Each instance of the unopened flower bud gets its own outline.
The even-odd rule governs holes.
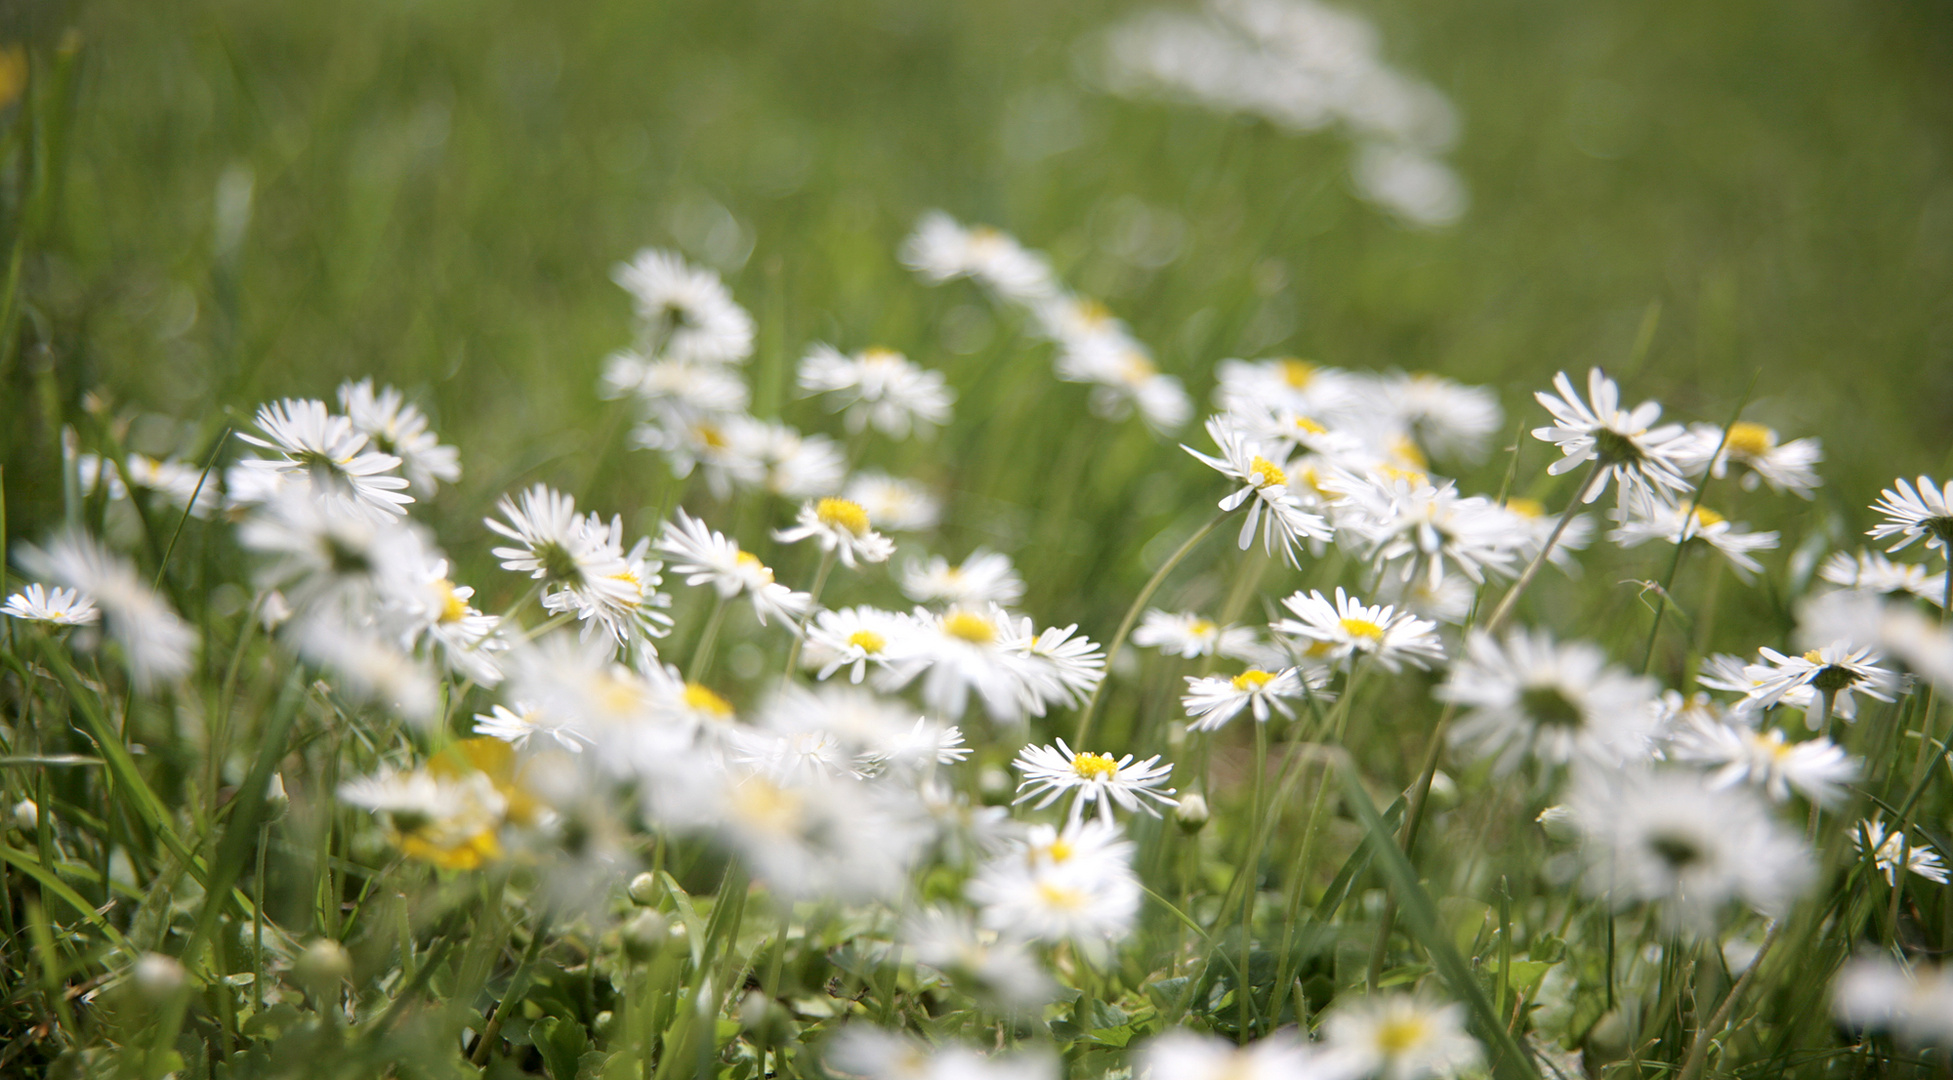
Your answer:
[[[283,815],[288,808],[290,799],[282,779],[282,774],[274,772],[267,784],[265,794],[267,819],[275,820]]]
[[[144,997],[156,1002],[168,1000],[182,988],[186,980],[186,972],[180,962],[166,955],[154,952],[145,954],[136,961],[132,971],[132,980],[136,988]]]
[[[748,993],[741,1002],[739,1016],[741,1027],[746,1036],[755,1046],[765,1049],[781,1045],[793,1037],[791,1020],[784,1008],[770,998],[761,990],[756,989]]]
[[[309,944],[294,962],[293,973],[301,985],[315,993],[323,995],[335,989],[352,974],[352,962],[349,954],[339,942],[329,939],[319,939]]]
[[[1191,792],[1179,798],[1178,805],[1175,811],[1175,820],[1182,830],[1190,834],[1199,832],[1207,823],[1212,815],[1206,799],[1198,792]]]
[[[643,910],[623,926],[620,932],[621,941],[627,957],[636,962],[644,962],[654,957],[672,935],[670,922],[656,910]]]
[[[664,891],[655,875],[649,872],[643,872],[632,878],[627,888],[628,896],[633,903],[642,907],[654,907],[662,898]]]
[[[37,830],[39,819],[38,805],[32,799],[23,799],[12,807],[12,822],[14,826],[24,832],[33,832]]]
[[[1536,820],[1548,837],[1556,841],[1567,842],[1577,839],[1578,831],[1575,825],[1571,809],[1564,805],[1555,805],[1546,808],[1537,815]]]

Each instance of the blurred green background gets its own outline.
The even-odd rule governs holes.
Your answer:
[[[371,374],[410,390],[463,452],[467,476],[427,515],[472,574],[485,575],[484,512],[511,485],[545,479],[646,528],[670,492],[661,463],[624,447],[621,409],[594,394],[604,355],[630,341],[630,308],[608,271],[642,245],[671,245],[721,270],[760,323],[757,410],[833,431],[816,406],[790,400],[791,366],[810,341],[891,346],[949,373],[962,394],[957,427],[932,446],[874,447],[869,462],[921,474],[954,496],[940,550],[998,545],[1020,557],[1040,616],[1107,634],[1147,568],[1220,494],[1211,474],[1138,426],[1085,419],[1084,388],[1054,383],[1045,360],[970,287],[924,288],[893,257],[923,209],[996,224],[1049,253],[1072,286],[1103,298],[1204,402],[1219,358],[1290,353],[1353,368],[1427,369],[1499,389],[1513,427],[1540,419],[1528,396],[1557,370],[1609,364],[1633,397],[1660,396],[1676,418],[1722,420],[1757,377],[1748,416],[1826,440],[1828,488],[1815,505],[1752,497],[1740,509],[1759,524],[1862,530],[1866,504],[1893,475],[1947,469],[1953,399],[1953,6],[1925,0],[1593,0],[1346,0],[1379,25],[1386,59],[1449,94],[1464,122],[1452,161],[1473,195],[1465,220],[1441,232],[1407,229],[1351,194],[1344,137],[1094,93],[1076,74],[1096,32],[1136,5],[1038,0],[781,0],[771,3],[148,0],[10,6],[6,36],[31,42],[41,96],[63,32],[79,35],[65,142],[37,158],[51,185],[37,224],[17,144],[7,177],[7,242],[22,250],[21,316],[5,376],[10,532],[37,536],[58,510],[50,417],[96,387],[118,407],[190,420],[193,432],[139,419],[129,437],[139,448],[192,451],[235,411],[285,393],[327,396],[343,377]],[[1526,439],[1519,488],[1547,463],[1546,449]],[[1495,489],[1507,463],[1495,455],[1464,486]],[[1642,326],[1656,328],[1640,370],[1624,370]]]

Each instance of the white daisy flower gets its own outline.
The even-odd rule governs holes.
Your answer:
[[[928,1046],[913,1037],[880,1030],[859,1023],[846,1026],[830,1045],[824,1057],[824,1064],[842,1075],[868,1080],[1058,1080],[1061,1070],[1057,1057],[1046,1050],[1023,1050],[987,1057],[964,1045]]]
[[[1450,1078],[1474,1069],[1482,1062],[1482,1051],[1476,1040],[1464,1030],[1465,1008],[1454,1003],[1438,1004],[1412,994],[1389,994],[1337,1002],[1323,1023],[1323,1056],[1327,1059],[1325,1073],[1334,1076],[1371,1076],[1383,1080],[1420,1080],[1427,1077]]]
[[[940,500],[923,484],[875,472],[862,472],[850,478],[841,496],[864,507],[871,519],[885,530],[899,532],[919,532],[935,528],[941,517]]]
[[[709,362],[671,358],[648,358],[627,350],[608,357],[600,381],[600,394],[607,399],[633,396],[647,417],[661,424],[671,425],[744,413],[750,404],[750,390],[735,369]]]
[[[428,665],[412,656],[395,643],[350,620],[345,613],[327,609],[304,612],[287,623],[280,631],[300,656],[333,672],[337,689],[351,697],[385,706],[417,724],[426,724],[436,718],[440,703],[439,680]]]
[[[1423,669],[1444,658],[1444,648],[1436,632],[1436,624],[1388,606],[1366,606],[1337,587],[1333,605],[1318,589],[1305,595],[1298,591],[1282,602],[1295,617],[1271,624],[1272,631],[1324,644],[1323,658],[1335,664],[1360,653],[1372,656],[1389,671],[1398,672],[1405,662]]]
[[[1057,281],[1044,257],[1021,246],[1016,240],[993,228],[982,225],[966,229],[938,210],[924,214],[913,234],[903,244],[899,255],[904,265],[934,285],[965,276],[977,281],[1001,298],[1016,303],[1029,305],[1058,295]]]
[[[905,644],[915,631],[913,621],[903,614],[862,606],[818,611],[807,628],[803,664],[816,670],[816,678],[824,681],[843,668],[848,668],[851,683],[860,684],[870,663],[880,669],[899,663]]]
[[[509,806],[488,775],[479,771],[456,776],[436,775],[424,769],[404,773],[384,767],[379,773],[343,783],[337,793],[342,800],[380,814],[386,821],[390,841],[405,854],[446,869],[468,870],[500,858],[503,850],[498,838]]]
[[[1068,294],[1062,294],[1034,305],[1033,314],[1042,335],[1065,349],[1098,348],[1113,350],[1143,350],[1126,325],[1098,300]]]
[[[1584,493],[1584,502],[1593,503],[1612,481],[1617,481],[1623,491],[1632,490],[1652,495],[1658,490],[1685,492],[1692,486],[1685,480],[1687,437],[1679,424],[1652,427],[1661,415],[1661,405],[1650,400],[1629,411],[1621,409],[1619,387],[1597,367],[1590,370],[1587,403],[1574,390],[1565,372],[1558,373],[1553,382],[1558,395],[1538,392],[1534,396],[1554,417],[1556,425],[1532,430],[1534,437],[1557,444],[1564,456],[1547,469],[1551,475],[1565,474],[1592,459],[1600,462],[1599,475]]]
[[[197,632],[174,612],[127,561],[81,531],[59,533],[44,547],[22,545],[16,557],[23,570],[60,588],[69,589],[93,601],[108,637],[118,645],[134,684],[140,691],[185,675],[192,669],[199,638]]]
[[[1906,666],[1945,688],[1953,687],[1953,633],[1918,611],[1914,603],[1893,604],[1878,595],[1858,590],[1840,590],[1808,597],[1798,605],[1798,643],[1821,648],[1842,641],[1874,646],[1902,661]]]
[[[1904,870],[1939,884],[1948,883],[1948,870],[1940,855],[1924,843],[1908,844],[1898,831],[1889,831],[1878,815],[1858,823],[1851,833],[1854,849],[1862,856],[1868,850],[1872,852],[1876,867],[1883,874],[1889,885],[1896,886],[1902,863]]]
[[[1322,366],[1295,357],[1255,361],[1224,359],[1216,367],[1217,385],[1213,396],[1217,407],[1223,411],[1250,415],[1261,411],[1327,420],[1348,413],[1362,396],[1361,381],[1338,368]]]
[[[622,519],[614,515],[607,527],[594,513],[581,523],[585,540],[601,552],[601,558],[593,558],[583,581],[546,591],[542,606],[553,613],[572,613],[583,623],[585,637],[600,628],[619,646],[635,642],[655,653],[652,640],[669,635],[673,622],[665,610],[671,606],[673,597],[660,591],[662,562],[647,557],[650,540],[641,537],[628,553],[622,550]]]
[[[912,428],[925,434],[949,422],[955,395],[940,372],[920,368],[893,350],[872,348],[850,356],[826,344],[816,344],[800,364],[797,380],[802,393],[829,395],[831,410],[843,412],[848,430],[858,433],[870,425],[894,439],[906,439]]]
[[[1131,868],[1133,846],[1114,825],[1100,819],[1080,820],[1058,833],[1046,827],[1032,828],[1030,838],[981,868],[966,886],[967,895],[980,907],[980,925],[1017,939],[1053,942],[1069,940],[1097,960],[1103,960],[1109,944],[1127,935],[1138,912],[1141,896],[1139,883]]]
[[[221,479],[217,473],[206,475],[203,469],[171,459],[156,459],[132,452],[122,464],[122,472],[130,486],[160,492],[175,505],[200,518],[208,516],[221,502],[219,491]]]
[[[287,399],[261,406],[254,420],[262,436],[240,431],[238,438],[274,453],[277,457],[247,459],[238,463],[242,468],[309,482],[313,495],[340,511],[377,519],[402,516],[414,497],[404,493],[410,481],[392,473],[403,464],[398,456],[369,449],[369,436],[356,429],[349,418],[330,414],[324,402],[307,399]]]
[[[420,578],[420,589],[404,591],[391,613],[405,623],[401,630],[402,647],[413,648],[423,640],[430,643],[450,669],[487,687],[500,683],[503,674],[494,657],[510,646],[500,635],[501,618],[478,611],[469,603],[475,591],[471,586],[459,585],[448,577],[448,561],[428,553]]]
[[[506,522],[490,518],[483,520],[486,527],[517,544],[490,549],[505,569],[554,586],[582,586],[621,569],[617,556],[606,548],[607,534],[590,531],[587,520],[577,515],[574,498],[538,483],[515,498],[503,495],[496,507]]]
[[[1143,615],[1139,626],[1132,632],[1131,639],[1136,646],[1159,649],[1164,653],[1190,659],[1213,655],[1242,660],[1260,659],[1264,650],[1255,631],[1247,627],[1223,626],[1192,612],[1173,613],[1158,609],[1149,609]]]
[[[1785,702],[1805,708],[1807,725],[1813,730],[1820,730],[1831,713],[1847,721],[1855,721],[1857,708],[1855,694],[1861,693],[1881,701],[1891,702],[1901,687],[1899,676],[1881,666],[1883,655],[1877,648],[1839,641],[1800,655],[1786,655],[1766,647],[1758,650],[1765,663],[1745,667],[1745,676],[1754,684],[1747,694],[1750,706],[1761,711]],[[1791,701],[1790,694],[1802,690],[1811,694],[1806,701]]]
[[[1588,891],[1622,908],[1638,902],[1659,903],[1664,922],[1672,929],[1709,933],[1729,906],[1738,903],[1771,916],[1781,916],[1813,877],[1812,858],[1802,841],[1777,823],[1757,796],[1744,788],[1715,788],[1702,773],[1642,769],[1594,770],[1576,774],[1569,799],[1574,822],[1582,835],[1588,867],[1584,882]]]
[[[1016,628],[1009,614],[997,604],[984,606],[956,607],[940,614],[919,608],[914,615],[915,632],[905,644],[898,658],[909,663],[892,667],[884,674],[883,688],[896,689],[921,676],[921,699],[939,714],[950,719],[961,718],[973,692],[998,723],[1018,723],[1028,714],[1043,715],[1045,706],[1033,683],[1040,673],[1036,659],[1011,646]]]
[[[1817,576],[1824,581],[1849,589],[1859,589],[1889,596],[1908,594],[1939,605],[1944,603],[1947,573],[1929,574],[1925,566],[1896,562],[1879,553],[1860,551],[1855,554],[1834,551],[1818,569]]]
[[[440,444],[425,413],[407,401],[400,391],[390,386],[375,390],[372,379],[343,383],[338,390],[339,401],[353,427],[367,436],[377,450],[400,458],[401,468],[414,490],[426,495],[433,494],[439,482],[453,483],[459,480],[461,471],[458,448]]]
[[[1928,477],[1919,476],[1916,489],[1903,478],[1896,480],[1894,488],[1882,490],[1880,500],[1871,508],[1885,515],[1886,520],[1868,532],[1873,539],[1899,538],[1887,551],[1897,551],[1924,537],[1928,549],[1939,548],[1944,556],[1953,552],[1953,481],[1941,487]]]
[[[794,527],[774,532],[775,539],[787,544],[813,538],[824,552],[835,552],[843,566],[854,568],[859,561],[870,563],[885,562],[894,552],[894,543],[871,528],[869,515],[860,504],[841,498],[823,497],[803,504]]]
[[[1416,442],[1441,457],[1477,461],[1483,458],[1488,440],[1498,432],[1504,417],[1496,393],[1486,388],[1464,385],[1434,374],[1421,372],[1412,374],[1394,373],[1375,378],[1375,396],[1392,422],[1410,434]]]
[[[979,929],[970,916],[941,906],[923,909],[905,920],[900,937],[919,962],[974,984],[983,995],[1007,1010],[1037,1008],[1054,1000],[1059,989],[1040,962],[1022,944],[990,930]]]
[[[519,749],[525,748],[531,739],[539,735],[547,737],[569,752],[580,753],[591,742],[568,723],[517,701],[513,708],[497,703],[488,714],[474,714],[473,734],[499,739]]]
[[[760,774],[728,774],[703,809],[716,831],[745,858],[757,877],[781,898],[856,901],[892,898],[907,884],[913,863],[929,836],[912,794],[903,797],[900,789],[824,779],[805,782],[779,780]]]
[[[1580,759],[1612,765],[1646,761],[1652,742],[1656,683],[1609,664],[1600,648],[1584,642],[1556,643],[1548,632],[1516,630],[1499,640],[1479,630],[1468,636],[1465,652],[1433,694],[1440,700],[1456,703],[1467,710],[1449,732],[1450,743],[1479,759],[1494,759],[1497,774],[1510,773],[1529,755],[1548,765],[1562,765]]]
[[[1509,497],[1504,504],[1513,530],[1519,534],[1518,543],[1522,560],[1529,561],[1537,556],[1558,525],[1558,517],[1547,514],[1544,505],[1537,500],[1523,497]],[[1580,569],[1575,553],[1585,549],[1591,541],[1593,521],[1582,513],[1569,519],[1547,557],[1554,564],[1570,575],[1577,575]]]
[[[1739,421],[1728,428],[1726,437],[1722,428],[1709,424],[1691,424],[1685,472],[1691,476],[1709,475],[1721,480],[1732,464],[1742,467],[1740,482],[1743,490],[1755,490],[1761,482],[1777,492],[1788,492],[1807,499],[1822,482],[1812,467],[1824,459],[1820,440],[1810,437],[1779,444],[1779,434],[1765,425]]]
[[[1818,805],[1834,806],[1845,797],[1845,786],[1860,778],[1860,763],[1827,738],[1819,737],[1801,742],[1789,742],[1780,730],[1755,726],[1746,715],[1695,710],[1683,712],[1682,726],[1673,736],[1668,751],[1670,758],[1712,769],[1711,786],[1721,788],[1747,783],[1763,790],[1773,801],[1785,802],[1793,789]]]
[[[1060,380],[1094,385],[1088,404],[1095,415],[1120,421],[1136,410],[1150,427],[1164,434],[1181,427],[1191,415],[1192,405],[1179,380],[1161,373],[1142,347],[1131,339],[1109,340],[1092,338],[1066,341],[1057,360],[1056,373]]]
[[[1024,583],[1007,556],[977,547],[959,564],[953,565],[941,556],[933,556],[925,563],[910,562],[902,569],[900,584],[904,594],[918,603],[938,603],[953,606],[978,607],[987,604],[1011,605],[1020,600],[1024,592]]]
[[[757,466],[757,484],[771,493],[789,498],[806,498],[833,494],[841,488],[846,476],[846,459],[839,444],[821,435],[803,435],[788,425],[741,416],[728,419],[724,430],[730,457]],[[742,465],[728,474],[738,481],[750,466]]]
[[[1297,499],[1289,493],[1285,462],[1273,462],[1262,456],[1260,447],[1245,438],[1236,419],[1224,413],[1210,418],[1205,428],[1221,452],[1221,458],[1211,457],[1182,445],[1188,453],[1244,486],[1219,502],[1222,511],[1232,511],[1247,503],[1249,508],[1237,543],[1245,551],[1265,510],[1267,516],[1263,532],[1264,549],[1272,554],[1279,539],[1284,557],[1293,565],[1299,565],[1294,547],[1300,540],[1327,541],[1333,534],[1322,517],[1305,510]]]
[[[659,452],[675,477],[683,478],[700,469],[712,494],[720,500],[728,498],[736,488],[760,486],[766,478],[768,465],[757,456],[765,449],[765,430],[742,414],[715,414],[689,417],[663,416],[634,428],[631,437],[634,446]]]
[[[1680,545],[1690,540],[1700,540],[1723,554],[1739,577],[1747,583],[1762,567],[1751,553],[1778,547],[1778,532],[1750,532],[1743,526],[1731,522],[1706,506],[1696,506],[1693,510],[1641,489],[1623,486],[1620,505],[1608,514],[1620,524],[1606,535],[1609,540],[1629,549],[1654,539]]]
[[[1840,971],[1833,984],[1833,1011],[1842,1022],[1855,1028],[1893,1031],[1903,1042],[1915,1046],[1944,1046],[1953,1042],[1953,972],[1929,963],[1906,968],[1885,955],[1866,955],[1852,960]]]
[[[1198,1034],[1186,1029],[1174,1029],[1143,1044],[1137,1076],[1150,1080],[1305,1080],[1310,1077],[1326,1076],[1322,1054],[1296,1037],[1283,1031],[1242,1046],[1214,1035]]]
[[[9,596],[0,612],[19,620],[46,623],[59,626],[90,625],[100,620],[100,613],[92,599],[72,588],[60,588],[47,589],[39,583],[27,584],[21,591]]]
[[[1190,730],[1205,731],[1217,730],[1245,708],[1250,708],[1256,722],[1267,723],[1271,708],[1292,719],[1295,713],[1285,700],[1308,693],[1322,693],[1321,688],[1312,684],[1305,686],[1298,668],[1290,667],[1272,672],[1251,667],[1234,676],[1186,677],[1187,692],[1182,698],[1182,707],[1191,720]]]
[[[687,585],[696,586],[709,583],[725,600],[745,592],[763,626],[770,614],[783,620],[790,628],[814,606],[811,596],[776,583],[773,571],[729,539],[680,509],[673,520],[665,524],[656,548],[670,560],[673,573],[685,576]]]
[[[741,363],[751,355],[754,335],[753,318],[734,301],[716,273],[692,267],[676,253],[648,248],[640,251],[630,263],[619,264],[613,271],[613,280],[631,294],[640,324],[643,350],[648,355],[711,363]]]
[[[1478,598],[1478,587],[1461,575],[1450,575],[1441,579],[1434,589],[1424,576],[1415,576],[1408,580],[1385,576],[1377,582],[1378,598],[1428,620],[1451,625],[1463,625],[1469,620]]]
[[[1046,707],[1058,706],[1076,707],[1093,693],[1104,676],[1104,651],[1086,635],[1076,635],[1077,626],[1051,627],[1038,631],[1029,616],[1006,620],[1008,626],[1005,648],[1026,658],[1025,670],[1029,692]]]
[[[1420,578],[1433,592],[1443,583],[1447,565],[1475,583],[1484,583],[1488,571],[1506,577],[1514,573],[1522,536],[1510,529],[1510,517],[1487,497],[1461,497],[1449,481],[1435,486],[1425,478],[1374,472],[1353,485],[1346,504],[1338,509],[1337,526],[1360,542],[1379,571],[1392,570],[1400,582]]]
[[[1096,804],[1104,821],[1112,821],[1114,804],[1128,812],[1142,811],[1159,818],[1159,810],[1145,799],[1166,806],[1176,806],[1173,788],[1161,787],[1171,776],[1172,766],[1160,764],[1158,755],[1137,762],[1130,753],[1115,760],[1110,755],[1072,750],[1061,737],[1054,746],[1027,745],[1011,764],[1023,774],[1013,805],[1043,796],[1031,809],[1042,810],[1070,792],[1070,819],[1078,820],[1086,806]]]

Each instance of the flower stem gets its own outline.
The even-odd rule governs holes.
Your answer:
[[[1228,516],[1223,510],[1187,539],[1159,568],[1142,589],[1127,612],[1107,648],[1105,663],[1105,674],[1093,691],[1080,715],[1072,743],[1082,749],[1086,746],[1095,712],[1118,655],[1139,614],[1172,570]]]
[[[686,672],[686,680],[695,682],[702,678],[709,666],[717,636],[722,624],[728,600],[724,595],[717,595],[712,611],[696,645]]]
[[[808,613],[801,621],[791,643],[782,677],[782,687],[791,683],[799,658],[806,631],[814,618],[818,608],[818,601],[836,560],[838,548],[824,552],[809,592],[810,601]]]
[[[1711,1039],[1723,1029],[1738,1001],[1780,935],[1783,925],[1782,921],[1772,924],[1758,951],[1708,1022],[1697,1028],[1680,1076],[1680,1080],[1696,1080],[1704,1074]]]
[[[1597,458],[1570,499],[1567,507],[1535,557],[1529,562],[1513,586],[1505,595],[1484,626],[1486,632],[1496,634],[1510,616],[1517,602],[1548,558],[1583,503],[1584,498],[1600,474],[1604,463]]]

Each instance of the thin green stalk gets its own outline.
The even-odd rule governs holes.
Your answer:
[[[1573,518],[1584,504],[1583,500],[1591,490],[1605,463],[1597,457],[1581,483],[1572,495],[1566,508],[1538,552],[1504,596],[1484,627],[1486,633],[1496,634],[1512,613],[1517,601],[1546,562]]]
[[[1263,804],[1269,744],[1266,722],[1257,721],[1255,725],[1254,769],[1252,789],[1251,835],[1244,851],[1242,864],[1237,873],[1244,883],[1241,913],[1241,960],[1238,968],[1244,972],[1251,970],[1250,959],[1253,937],[1253,916],[1255,899],[1258,893],[1255,881],[1260,853],[1258,839],[1262,835],[1261,820],[1265,811]],[[1250,1038],[1249,1011],[1251,988],[1244,978],[1237,989],[1237,1042],[1244,1046]]]
[[[1073,746],[1087,746],[1093,718],[1120,651],[1139,614],[1172,570],[1229,515],[1227,511],[1221,511],[1185,541],[1158,569],[1136,597],[1107,648],[1105,663],[1105,676],[1094,689],[1080,715],[1074,734]]]
[[[1779,921],[1772,923],[1761,946],[1742,975],[1730,990],[1710,1020],[1697,1028],[1681,1073],[1678,1080],[1699,1080],[1704,1071],[1711,1042],[1723,1029],[1736,1005],[1780,936],[1784,924]]]
[[[1645,651],[1642,673],[1646,675],[1651,669],[1659,633],[1668,604],[1668,597],[1678,573],[1681,560],[1692,532],[1699,532],[1699,524],[1696,516],[1704,493],[1713,477],[1712,470],[1705,470],[1701,482],[1695,489],[1682,518],[1682,525],[1668,572],[1657,595],[1656,608]],[[1721,435],[1709,460],[1712,464],[1726,446],[1731,428],[1737,423],[1753,392],[1761,373],[1759,369],[1753,376],[1748,388],[1729,419],[1723,426]]]
[[[493,1044],[497,1040],[512,1008],[519,1006],[528,989],[528,985],[535,963],[553,920],[553,912],[545,908],[539,918],[529,943],[512,977],[507,991],[497,1004],[470,1058],[470,1063],[479,1068],[486,1065]]]
[[[709,669],[714,645],[723,621],[729,598],[715,593],[714,606],[694,651],[686,671],[686,680],[692,682],[698,682]]]
[[[782,678],[783,687],[792,682],[808,627],[814,619],[819,599],[837,558],[838,548],[824,552],[808,595],[810,600],[808,613],[801,621],[790,645]]]
[[[204,467],[170,538],[161,555],[152,587],[160,589],[173,551],[205,485],[218,457],[232,432],[232,428],[227,424],[220,434],[207,457]]]

